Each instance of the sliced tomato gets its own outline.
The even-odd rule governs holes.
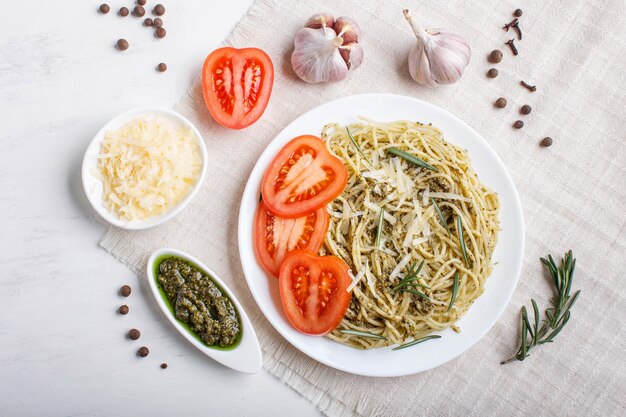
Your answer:
[[[259,119],[267,106],[273,87],[274,71],[271,59],[264,51],[256,48],[248,48],[240,49],[225,47],[214,50],[205,60],[202,71],[202,87],[205,104],[213,117],[222,126],[233,129],[241,129],[249,126]]]
[[[266,208],[265,204],[261,200],[256,213],[254,239],[257,258],[263,267],[273,276],[278,277],[280,266],[287,254],[294,250],[306,250],[314,254],[318,252],[324,240],[329,224],[329,215],[325,206],[303,217],[292,219],[286,219],[275,215]]]
[[[348,265],[338,257],[332,256],[320,257],[305,251],[293,251],[287,255],[280,268],[279,283],[279,291],[283,307],[288,319],[295,328],[303,333],[311,335],[323,335],[333,330],[340,322],[345,314],[350,302],[351,292],[346,291],[351,282]]]
[[[343,192],[347,181],[347,172],[341,160],[329,153],[324,142],[316,136],[304,135],[295,138],[285,145],[276,156],[266,172],[262,182],[262,194],[266,205],[269,210],[284,218],[297,218],[323,207]]]

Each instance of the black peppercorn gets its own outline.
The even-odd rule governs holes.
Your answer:
[[[544,137],[540,142],[540,146],[543,147],[548,147],[552,145],[553,143],[553,139],[550,137]]]
[[[131,329],[128,333],[128,337],[132,340],[136,340],[140,338],[141,334],[139,330],[137,329]]]
[[[161,72],[165,72],[167,69],[167,65],[164,63],[159,63],[157,67],[158,71]]]
[[[151,27],[149,26],[153,26],[153,20],[151,18],[148,18],[144,19],[144,26]]]
[[[498,108],[502,108],[506,107],[507,103],[507,101],[505,98],[501,97],[496,100],[494,105]]]
[[[129,12],[129,9],[126,7],[121,7],[119,10],[118,14],[123,17],[128,16]]]
[[[169,366],[168,365],[167,363],[163,363],[159,366],[163,369],[165,369]]]
[[[521,129],[524,125],[524,122],[520,120],[518,120],[514,122],[513,127],[517,129]]]
[[[148,356],[149,352],[149,350],[147,347],[143,346],[138,350],[138,356],[143,357],[144,357]]]
[[[489,62],[493,63],[497,63],[501,62],[503,55],[501,51],[499,50],[494,50],[490,53],[489,58]]]
[[[110,11],[110,6],[108,4],[104,3],[100,5],[99,10],[101,13],[106,14]]]
[[[143,17],[145,14],[145,10],[142,6],[138,5],[134,7],[133,14],[138,17]]]
[[[129,307],[126,305],[121,305],[118,310],[120,314],[124,315],[128,314],[129,310]]]
[[[520,9],[516,9],[513,14],[516,17],[521,17],[523,13],[524,12]]]
[[[498,75],[498,70],[496,68],[492,68],[488,70],[487,75],[490,78],[496,78]]]
[[[156,37],[160,38],[164,38],[166,36],[166,32],[165,28],[161,27],[157,28],[155,33]]]
[[[155,18],[153,22],[155,27],[158,28],[162,27],[163,25],[163,21],[162,19],[157,17],[158,18]]]
[[[162,16],[165,12],[165,8],[162,4],[158,4],[154,7],[153,12],[154,14],[158,16]]]
[[[123,285],[120,289],[120,291],[119,291],[122,296],[127,297],[131,294],[131,287],[127,285]],[[128,42],[123,39],[119,39],[121,40],[118,40],[118,48],[120,44],[120,41],[126,42],[126,46],[125,50],[128,46],[127,43]]]
[[[143,6],[146,4],[146,0],[137,0],[137,4]]]
[[[524,115],[527,115],[531,113],[532,109],[530,105],[523,105],[520,109],[520,113]]]

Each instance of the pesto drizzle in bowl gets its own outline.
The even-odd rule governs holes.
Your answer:
[[[235,307],[230,299],[222,289],[213,281],[209,275],[190,262],[171,255],[167,255],[157,259],[154,265],[154,276],[160,292],[170,311],[195,338],[212,348],[227,350],[236,347],[241,340],[242,330],[241,321]]]

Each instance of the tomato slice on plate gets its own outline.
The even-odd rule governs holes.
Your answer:
[[[205,104],[213,117],[222,126],[233,129],[243,129],[257,121],[263,113],[268,103],[273,87],[274,71],[271,59],[264,51],[256,48],[249,48],[239,49],[227,47],[217,49],[207,56],[202,69],[202,87]]]
[[[280,268],[279,283],[279,291],[283,307],[288,319],[295,328],[303,333],[311,335],[323,335],[335,329],[344,316],[349,305],[352,293],[346,290],[351,282],[348,265],[338,257],[332,256],[317,256],[304,251],[293,251],[287,255]]]
[[[268,210],[262,200],[257,209],[255,223],[254,239],[257,258],[266,271],[278,278],[280,266],[287,254],[294,250],[306,250],[314,254],[318,252],[324,240],[329,224],[329,215],[325,206],[309,214],[299,218],[291,219],[281,218]]]
[[[329,153],[324,142],[320,138],[309,135],[303,135],[295,138],[285,145],[276,156],[266,172],[262,182],[262,194],[266,205],[269,210],[284,218],[297,218],[324,206],[341,194],[347,182],[347,172],[341,160]]]

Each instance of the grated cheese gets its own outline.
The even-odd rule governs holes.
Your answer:
[[[393,270],[389,276],[389,280],[393,280],[408,264],[411,259],[411,254],[406,254],[401,260]]]
[[[429,185],[427,185],[423,193],[422,198],[422,204],[425,208],[428,204],[429,197]]]
[[[122,219],[131,220],[143,219],[165,213],[182,200],[191,192],[201,173],[203,161],[197,139],[189,129],[162,118],[137,118],[115,131],[106,133],[98,158],[98,171],[94,173],[103,183],[103,201],[106,208]]]
[[[354,288],[361,280],[365,274],[364,269],[361,269],[357,274],[356,276],[353,275],[351,270],[347,271],[352,279],[351,283],[346,290],[347,292],[351,292]]]

